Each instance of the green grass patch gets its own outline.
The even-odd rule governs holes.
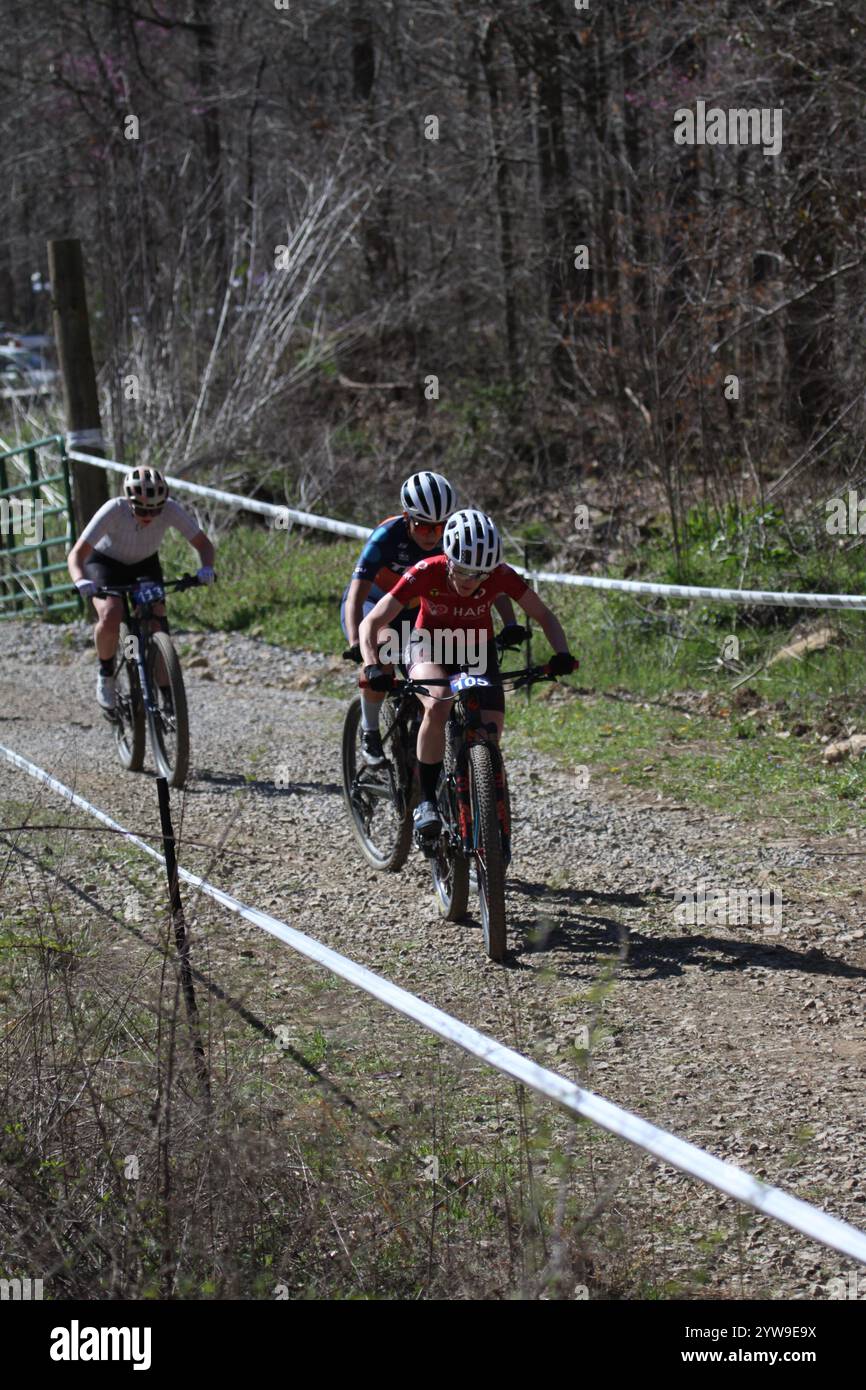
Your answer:
[[[196,629],[246,632],[274,644],[336,653],[345,647],[339,620],[340,600],[362,545],[360,541],[310,539],[302,533],[292,534],[260,526],[239,525],[218,538],[216,569],[219,581],[211,587],[170,596],[170,611],[178,624]],[[194,557],[181,539],[172,533],[161,550],[165,575],[178,575],[193,567]]]
[[[540,592],[559,617],[582,669],[570,682],[588,693],[578,701],[550,704],[536,697],[528,706],[521,697],[509,701],[509,730],[572,767],[588,766],[591,775],[612,776],[633,787],[749,817],[781,816],[832,834],[856,824],[866,782],[866,762],[827,766],[821,759],[822,742],[866,725],[866,614],[707,603],[542,584]],[[178,627],[244,632],[274,644],[339,654],[345,645],[339,622],[340,600],[363,542],[281,531],[243,521],[218,537],[217,585],[170,598],[172,616]],[[678,560],[670,536],[659,533],[636,554],[638,574],[658,581],[793,591],[856,592],[863,589],[862,551],[825,534],[814,518],[791,527],[777,509],[700,508],[688,512],[681,531]],[[832,644],[801,658],[768,663],[804,624],[833,628]],[[171,533],[162,551],[166,575],[190,569],[191,553],[179,537]],[[537,632],[533,652],[535,661],[548,655],[547,643]],[[335,683],[318,691],[345,696]],[[702,708],[695,703],[698,692],[707,692]]]
[[[692,802],[748,820],[775,817],[831,835],[862,824],[862,802],[866,792],[866,760],[829,766],[821,760],[821,744],[792,737],[780,738],[792,721],[777,716],[760,732],[751,724],[752,737],[737,737],[741,721],[735,717],[686,716],[674,709],[615,703],[593,696],[555,705],[538,703],[528,707],[514,700],[509,707],[508,727],[521,741],[555,757],[565,768],[589,768],[589,786],[575,778],[575,796],[592,796],[592,776],[615,778],[627,786],[657,793],[665,801]]]

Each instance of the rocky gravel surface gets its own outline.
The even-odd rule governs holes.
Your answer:
[[[174,633],[187,677],[194,761],[187,790],[173,800],[184,862],[248,903],[263,907],[451,1012],[616,1102],[856,1225],[866,1228],[866,1017],[866,919],[862,873],[866,834],[817,839],[767,817],[756,824],[664,802],[591,776],[589,784],[515,740],[505,742],[515,815],[515,852],[508,883],[511,957],[504,968],[484,959],[477,919],[457,927],[439,919],[426,866],[415,853],[399,875],[377,875],[360,856],[342,800],[339,751],[342,719],[353,678],[339,658],[280,649],[241,635]],[[159,824],[151,772],[124,775],[115,757],[111,732],[94,704],[95,665],[88,627],[0,624],[0,739],[156,844]],[[622,1182],[643,1184],[656,1203],[687,1212],[690,1231],[723,1230],[707,1266],[708,1296],[827,1298],[829,1282],[857,1268],[852,1262],[763,1217],[736,1236],[733,1202],[653,1161],[628,1157]],[[675,896],[702,883],[717,889],[773,888],[782,897],[781,919],[772,924],[677,920]],[[212,953],[232,985],[264,949],[261,932],[215,912],[206,917]],[[31,801],[59,807],[58,799],[0,759],[2,810]],[[596,1030],[585,1071],[574,1070],[589,1029]],[[333,1020],[335,1029],[352,1030],[349,1015]],[[102,885],[119,900],[125,885]]]

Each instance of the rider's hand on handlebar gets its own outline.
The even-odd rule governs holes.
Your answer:
[[[97,591],[98,586],[90,578],[83,578],[75,581],[75,586],[83,599],[91,598]]]
[[[200,585],[209,585],[213,583],[216,577],[214,569],[210,566],[203,566],[197,572],[196,577]]]
[[[526,640],[527,634],[527,630],[525,626],[515,623],[508,623],[502,629],[499,635],[499,640],[503,650],[514,648],[519,646]]]
[[[570,674],[578,668],[579,662],[568,651],[555,653],[547,664],[547,669],[550,675],[563,675]]]
[[[364,667],[364,674],[368,688],[376,692],[386,692],[391,689],[394,683],[394,677],[392,672],[386,672],[378,665],[369,665]]]
[[[362,660],[362,655],[359,643],[355,643],[342,653],[343,659],[351,661],[359,665]]]

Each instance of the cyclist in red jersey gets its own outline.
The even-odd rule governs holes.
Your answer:
[[[361,657],[358,635],[360,624],[386,592],[390,592],[402,573],[427,556],[441,552],[441,538],[448,518],[458,505],[455,489],[441,474],[423,470],[412,475],[402,485],[400,495],[402,514],[385,519],[368,538],[342,599],[341,626],[350,645],[343,657],[360,663]],[[384,765],[385,759],[379,728],[379,717],[384,694],[363,685],[361,689],[362,758],[371,769]],[[503,637],[508,646],[518,646],[525,636],[525,629],[515,623],[513,606],[503,597],[496,606],[504,624]],[[417,615],[417,600],[410,597],[407,608],[394,619],[394,627],[410,630]]]
[[[424,682],[447,677],[464,665],[495,682],[499,675],[490,610],[495,598],[507,594],[538,622],[555,654],[550,663],[551,674],[568,674],[577,667],[558,619],[542,600],[510,566],[501,563],[501,537],[489,516],[474,509],[456,512],[445,525],[442,555],[419,561],[402,575],[392,590],[379,601],[360,626],[359,637],[365,665],[365,679],[371,690],[388,690],[394,676],[379,665],[379,644],[388,638],[388,624],[414,598],[421,600],[411,644],[403,659],[411,678]],[[421,799],[414,815],[416,835],[423,840],[437,839],[441,829],[436,802],[436,789],[444,755],[446,724],[454,696],[432,694],[419,697],[425,710],[417,742]],[[501,686],[480,687],[483,697],[482,717],[497,739],[504,724],[504,697]]]

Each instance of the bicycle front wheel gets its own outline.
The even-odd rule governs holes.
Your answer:
[[[409,853],[412,838],[411,787],[406,769],[394,741],[400,737],[400,729],[384,745],[388,757],[384,766],[372,770],[364,764],[361,749],[361,697],[355,697],[349,705],[344,724],[342,747],[342,762],[344,795],[353,829],[365,858],[376,870],[394,872],[401,870]],[[387,700],[382,706],[381,725],[384,740],[393,723],[395,712]]]
[[[455,789],[456,765],[456,737],[453,720],[446,725],[446,744],[443,768],[438,790],[438,804],[443,827],[436,853],[431,860],[431,873],[440,914],[447,921],[458,922],[463,920],[467,911],[469,892],[469,863],[459,844],[459,828]]]
[[[505,870],[500,827],[497,812],[494,760],[495,754],[488,744],[480,742],[471,745],[469,752],[474,848],[485,950],[490,959],[500,963],[506,955]]]
[[[120,625],[115,680],[116,700],[114,726],[117,751],[122,766],[129,771],[139,771],[143,765],[145,749],[145,715],[137,664],[125,656],[130,633],[125,623]]]
[[[148,675],[154,707],[151,728],[154,759],[159,773],[166,778],[170,786],[178,788],[184,786],[189,766],[189,722],[185,689],[179,659],[169,636],[161,631],[151,635],[148,658]],[[167,677],[167,685],[160,686],[157,680],[158,673]],[[160,657],[163,669],[160,673]]]

